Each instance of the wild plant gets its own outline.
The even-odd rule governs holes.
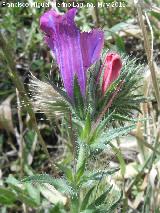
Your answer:
[[[47,117],[51,120],[56,117],[63,117],[68,127],[72,144],[72,160],[69,165],[64,165],[59,163],[55,163],[56,168],[63,173],[63,177],[53,177],[47,174],[39,174],[24,178],[21,182],[28,182],[40,184],[48,184],[52,185],[59,191],[67,196],[68,200],[68,205],[64,211],[75,213],[81,212],[86,213],[113,212],[118,206],[123,196],[121,188],[117,194],[116,199],[111,199],[113,196],[113,185],[108,182],[105,189],[101,184],[106,177],[116,173],[120,169],[123,175],[123,167],[110,169],[92,169],[91,166],[95,156],[98,160],[99,155],[106,150],[111,148],[120,161],[123,161],[120,150],[111,142],[118,137],[126,134],[134,129],[137,121],[136,116],[136,112],[140,112],[139,104],[146,99],[140,94],[141,78],[143,70],[143,66],[138,64],[135,58],[131,59],[130,57],[122,55],[114,51],[105,50],[104,45],[104,32],[100,29],[95,29],[90,32],[81,32],[75,24],[74,19],[77,9],[71,9],[63,15],[51,10],[43,14],[40,19],[40,26],[45,35],[45,40],[58,64],[63,85],[58,87],[51,75],[45,83],[41,81],[32,75],[29,86],[32,96],[32,103],[35,108],[41,112],[45,113]],[[57,212],[62,212],[62,205],[56,205]]]

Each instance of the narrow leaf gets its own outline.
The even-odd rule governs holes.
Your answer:
[[[22,181],[23,182],[39,183],[48,183],[52,185],[58,190],[63,193],[70,194],[74,193],[73,192],[72,189],[64,179],[55,179],[51,176],[46,174],[42,174],[40,175],[36,175],[24,178]]]
[[[78,115],[81,119],[84,119],[84,105],[83,98],[81,93],[79,84],[77,78],[78,77],[75,77],[74,82],[74,103],[75,109]]]
[[[95,188],[95,186],[93,186],[87,193],[85,196],[83,201],[81,205],[81,212],[83,209],[84,211],[87,206],[90,198],[90,197],[92,193]]]
[[[107,190],[96,199],[93,203],[89,205],[89,208],[94,206],[98,206],[102,204],[102,202],[103,204],[107,196],[111,190],[113,186],[111,185]]]

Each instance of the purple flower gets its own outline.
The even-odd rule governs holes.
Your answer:
[[[45,39],[48,45],[54,54],[60,69],[61,76],[63,80],[64,86],[69,97],[73,98],[73,94],[74,78],[76,76],[79,84],[82,95],[85,96],[86,88],[86,71],[100,56],[101,50],[103,47],[104,40],[104,36],[103,31],[99,30],[100,29],[95,29],[90,32],[81,32],[76,26],[74,20],[75,14],[76,16],[77,9],[73,8],[75,9],[71,9],[63,15],[59,15],[58,13],[53,10],[50,10],[42,15],[40,19],[40,25],[41,29],[45,32]]]

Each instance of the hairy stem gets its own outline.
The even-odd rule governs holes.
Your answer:
[[[72,119],[72,115],[70,111],[69,115],[69,119],[70,129],[70,139],[72,144],[73,150],[73,164],[74,174],[76,174],[76,146],[74,138],[74,134],[73,130],[74,132],[73,128]]]

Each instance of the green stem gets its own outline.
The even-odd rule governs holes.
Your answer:
[[[74,134],[73,130],[74,132],[73,128],[72,119],[72,115],[70,111],[69,115],[69,119],[70,131],[70,138],[72,146],[73,158],[73,164],[74,174],[76,174],[76,146],[74,138]]]
[[[80,212],[79,205],[79,195],[75,196],[71,199],[71,213],[79,213]]]

